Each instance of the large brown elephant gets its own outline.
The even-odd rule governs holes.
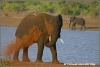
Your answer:
[[[38,45],[38,51],[37,58],[36,62],[43,62],[42,59],[43,52],[44,46],[46,46],[50,48],[52,55],[52,60],[53,58],[52,62],[57,63],[59,62],[57,58],[56,43],[57,39],[60,38],[61,26],[62,28],[63,23],[62,16],[60,14],[56,16],[52,16],[48,14],[42,13],[38,14],[36,16],[32,15],[29,15],[24,18],[19,25],[17,29],[15,34],[16,38],[16,44],[15,44],[16,46],[14,54],[13,60],[18,61],[20,60],[18,58],[20,49],[23,48],[23,52],[22,61],[30,61],[28,57],[28,50],[29,46],[33,44],[33,43],[37,43]]]

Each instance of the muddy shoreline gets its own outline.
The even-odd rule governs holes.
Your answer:
[[[99,67],[99,64],[86,64],[88,63],[84,64],[78,64],[72,63],[74,64],[64,63],[57,63],[45,62],[41,63],[33,62],[13,62],[9,65],[12,66],[64,66],[77,67]]]
[[[17,66],[15,65],[20,66],[64,66],[77,67],[77,66],[82,67],[80,66],[85,67],[93,67],[91,66],[95,67],[99,67],[99,65],[98,64],[94,65],[88,65],[82,64],[84,65],[74,64],[76,65],[72,64],[66,64],[66,65],[63,63],[56,64],[48,62],[41,63],[31,62],[19,62],[15,63],[12,63],[12,66]]]
[[[19,16],[21,17],[15,17],[11,16],[13,17],[2,16],[1,19],[1,26],[10,26],[17,27],[21,21],[25,16],[23,17]],[[86,23],[87,30],[89,30],[98,31],[99,29],[99,21],[98,17],[96,18],[82,17],[85,19]],[[63,20],[63,27],[61,28],[66,29],[70,29],[68,25],[69,16],[63,15],[62,14]],[[76,25],[76,29],[80,29],[80,25]],[[84,30],[84,27],[83,28]]]

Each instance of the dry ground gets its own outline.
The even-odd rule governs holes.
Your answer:
[[[6,16],[2,15],[1,20],[1,25],[4,26],[18,26],[22,19],[27,15],[29,14],[21,13],[17,14],[13,13],[11,14],[10,12],[10,14]],[[87,30],[99,30],[99,17],[95,17],[83,16],[79,16],[77,17],[81,17],[85,19],[86,23]],[[70,16],[64,15],[62,15],[63,19],[63,29],[71,29],[68,27],[68,23]],[[76,25],[76,29],[80,29],[80,25]],[[54,14],[52,15],[56,15],[58,14]],[[30,12],[30,14],[31,14],[31,13]],[[84,30],[84,27],[83,28]]]
[[[54,64],[55,63],[46,62],[42,63],[30,62],[18,62],[16,63],[12,63],[12,66],[17,66],[15,65],[22,66],[61,66],[74,67],[99,67],[99,65],[66,65],[68,64],[64,65],[64,63]]]
[[[63,66],[67,66],[67,67],[99,67],[99,65],[97,64],[94,65],[94,64],[89,64],[87,65],[87,64],[68,64],[69,63],[65,64],[65,63],[51,63],[51,62],[43,62],[43,63],[37,63],[37,62],[11,62],[11,63],[10,62],[8,63],[8,62],[5,63],[4,61],[2,66],[28,66],[29,67],[29,66],[60,66],[61,67],[62,66],[63,67]],[[9,63],[10,63],[10,64]],[[8,64],[8,65],[7,65]]]

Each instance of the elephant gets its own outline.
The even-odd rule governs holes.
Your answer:
[[[57,56],[56,43],[58,38],[60,38],[61,29],[63,24],[63,20],[61,14],[57,15],[58,16],[54,16],[44,13],[40,13],[35,16],[36,15],[28,15],[24,18],[23,19],[17,28],[15,34],[16,40],[16,44],[15,44],[16,46],[13,59],[15,61],[19,61],[18,56],[19,56],[19,52],[22,47],[23,50],[22,61],[26,61],[30,62],[30,60],[28,56],[28,50],[29,46],[35,43],[37,43],[38,47],[38,50],[36,62],[43,62],[42,60],[43,50],[45,45],[46,47],[50,48],[52,55],[52,63],[59,63]]]
[[[75,26],[76,24],[81,25],[81,29],[79,30],[82,30],[82,26],[84,26],[85,31],[86,30],[85,21],[83,18],[78,18],[74,16],[72,17],[70,17],[69,24],[69,29],[70,27],[71,22],[72,24],[72,28],[71,28],[73,31],[73,26],[75,31]]]

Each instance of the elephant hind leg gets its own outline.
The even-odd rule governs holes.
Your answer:
[[[13,59],[15,61],[19,61],[18,56],[19,56],[19,52],[23,44],[21,40],[22,39],[16,38],[16,42],[15,51]]]
[[[28,47],[23,47],[23,52],[22,61],[26,61],[29,62],[30,60],[28,57]]]
[[[74,25],[74,31],[76,29]]]
[[[86,30],[86,26],[84,24],[84,30]]]
[[[82,24],[80,29],[81,31],[82,29]]]
[[[19,55],[19,51],[18,51],[14,53],[13,61],[19,61],[18,56]]]
[[[18,57],[19,55],[19,51],[20,50],[14,52],[13,62],[14,61],[19,61]]]

